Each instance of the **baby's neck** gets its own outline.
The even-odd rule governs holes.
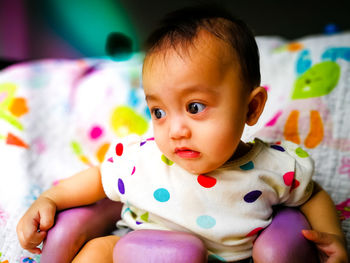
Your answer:
[[[252,146],[251,144],[240,141],[236,150],[234,153],[228,161],[232,161],[240,158],[245,155],[251,150]]]

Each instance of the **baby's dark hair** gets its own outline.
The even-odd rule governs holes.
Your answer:
[[[261,77],[260,74],[259,53],[256,41],[252,32],[245,22],[233,16],[225,10],[216,6],[194,6],[192,7],[186,7],[170,13],[160,22],[160,27],[153,32],[148,39],[145,46],[147,54],[151,54],[154,52],[170,48],[177,48],[179,44],[183,47],[186,47],[193,42],[199,30],[204,29],[228,43],[235,51],[241,66],[243,80],[247,86],[253,89],[260,86]]]

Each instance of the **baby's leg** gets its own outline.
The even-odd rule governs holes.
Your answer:
[[[110,235],[112,236],[106,236],[93,239],[86,243],[84,246],[73,260],[72,263],[79,263],[94,262],[113,263],[113,249],[116,244],[120,238],[116,236]]]
[[[304,238],[301,232],[302,229],[310,229],[309,223],[304,216],[298,209],[288,208],[283,208],[277,210],[272,222],[269,227],[264,230],[256,240],[253,247],[253,258],[255,263],[275,262],[284,263],[311,263],[318,262],[317,251],[314,244]]]
[[[151,262],[174,263],[181,262],[202,263],[207,262],[207,251],[201,240],[193,235],[187,233],[171,231],[149,230],[136,230],[122,237],[116,245],[114,249],[113,262],[116,263],[130,263]]]

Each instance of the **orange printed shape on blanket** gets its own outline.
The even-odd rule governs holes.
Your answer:
[[[6,143],[9,145],[13,145],[25,148],[29,148],[28,144],[27,144],[22,140],[18,137],[11,133],[8,133],[6,140]]]
[[[284,131],[284,136],[286,140],[291,141],[297,144],[300,144],[301,142],[299,135],[298,126],[299,115],[299,111],[297,110],[293,110],[290,114],[285,124]]]
[[[308,148],[314,148],[319,144],[320,144],[324,136],[324,132],[322,119],[319,112],[314,110],[310,111],[310,130],[304,142],[304,145]]]
[[[27,99],[23,98],[17,97],[19,98],[14,98],[9,108],[10,112],[15,116],[18,117],[22,117],[20,116],[24,115],[29,112],[29,111],[26,100]]]

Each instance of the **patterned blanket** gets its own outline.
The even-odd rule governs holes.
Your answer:
[[[29,253],[21,249],[17,240],[15,229],[18,220],[39,194],[57,181],[67,177],[89,166],[98,164],[102,161],[112,139],[116,136],[124,136],[131,133],[151,136],[150,115],[145,103],[140,80],[142,61],[142,54],[135,54],[130,60],[123,62],[116,62],[106,59],[57,60],[43,60],[15,65],[0,71],[0,262],[40,262],[40,257]],[[344,231],[350,244],[350,126],[348,119],[350,115],[350,32],[327,36],[312,36],[292,42],[288,42],[278,37],[257,37],[261,55],[262,85],[267,89],[269,96],[268,103],[259,123],[253,127],[246,127],[243,140],[250,140],[256,136],[268,141],[290,140],[299,144],[312,155],[316,162],[315,180],[321,184],[330,194],[337,206]]]

